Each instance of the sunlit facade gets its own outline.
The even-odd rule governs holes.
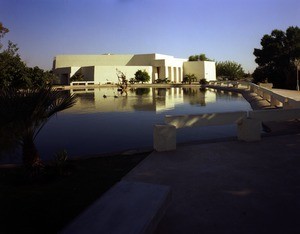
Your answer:
[[[143,70],[147,71],[151,78],[149,83],[153,83],[158,79],[163,79],[167,78],[171,83],[180,83],[183,81],[183,77],[187,74],[194,74],[198,81],[204,78],[208,80],[208,81],[216,79],[216,75],[215,62],[209,61],[188,61],[187,59],[175,58],[173,56],[158,54],[133,54],[129,55],[121,54],[105,54],[101,55],[58,55],[54,58],[53,65],[53,70],[55,74],[57,74],[60,80],[61,84],[70,84],[70,78],[77,73],[81,73],[83,76],[85,81],[91,81],[95,84],[118,83],[117,69],[125,74],[127,79],[133,78],[137,70]]]

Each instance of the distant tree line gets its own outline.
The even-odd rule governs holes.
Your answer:
[[[212,61],[211,59],[207,58],[205,54],[203,53],[202,53],[198,55],[193,55],[189,56],[188,62],[189,61]]]
[[[221,77],[230,80],[235,80],[242,79],[244,76],[245,78],[245,73],[242,67],[242,65],[236,62],[232,61],[225,61],[223,62],[216,62],[216,73],[217,77]]]

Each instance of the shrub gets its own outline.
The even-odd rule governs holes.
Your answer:
[[[130,78],[129,83],[131,84],[135,84],[137,82],[135,78]]]
[[[202,79],[200,79],[199,84],[202,85],[206,85],[208,83],[206,79],[204,78]]]
[[[168,78],[163,78],[165,79],[159,79],[155,80],[155,83],[160,84],[166,84],[170,83],[170,79],[169,81]]]
[[[141,83],[148,82],[150,81],[150,77],[147,71],[146,70],[142,71],[143,70],[138,70],[135,74],[135,80],[138,82],[143,82]]]

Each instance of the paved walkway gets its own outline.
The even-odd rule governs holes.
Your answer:
[[[293,90],[277,89],[272,89],[273,92],[278,94],[292,99],[298,101],[300,101],[300,91]]]
[[[264,124],[271,130],[260,142],[245,143],[233,140],[221,142],[181,146],[175,151],[169,152],[154,152],[150,155],[124,178],[124,180],[145,182],[170,186],[172,190],[172,202],[166,214],[158,226],[156,233],[185,233],[223,233],[238,234],[283,233],[288,234],[300,233],[300,122],[296,120],[283,122],[268,122]],[[273,108],[269,103],[258,96],[249,92],[242,91],[243,95],[250,103],[253,109],[264,109]],[[287,90],[273,89],[278,94],[300,101],[300,92]]]
[[[210,233],[239,233],[256,233],[300,233],[300,134],[298,135],[272,136],[263,138],[262,141],[249,143],[233,141],[183,146],[178,147],[177,151],[167,152],[153,152],[141,163],[124,178],[125,180],[145,182],[172,186],[172,202],[166,214],[158,226],[157,233],[199,233],[203,234]]]

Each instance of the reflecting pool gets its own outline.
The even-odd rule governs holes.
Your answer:
[[[78,94],[78,100],[75,106],[58,114],[47,123],[36,139],[36,143],[42,159],[52,159],[55,152],[64,149],[68,151],[69,157],[100,154],[135,149],[151,148],[153,143],[153,124],[164,124],[164,115],[194,114],[231,111],[252,110],[249,104],[240,94],[232,93],[226,93],[219,91],[203,89],[199,89],[199,87],[183,88],[137,88],[129,90],[127,93],[118,93],[116,88],[83,89],[72,90],[69,92]],[[236,127],[232,125],[225,126],[188,128],[177,130],[177,142],[185,142],[221,138],[236,135]]]

